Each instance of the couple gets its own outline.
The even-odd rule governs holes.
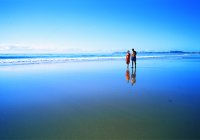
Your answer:
[[[132,67],[130,68],[133,68],[133,61],[135,65],[135,70],[136,68],[136,58],[137,52],[133,49],[132,48],[132,53],[131,55],[129,50],[128,49],[126,56],[126,60],[127,68],[129,68],[130,58],[131,58],[132,63]]]

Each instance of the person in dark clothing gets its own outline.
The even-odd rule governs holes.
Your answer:
[[[133,61],[135,65],[135,69],[136,67],[136,57],[137,53],[133,48],[132,50],[131,58],[132,64],[132,69],[133,67]]]

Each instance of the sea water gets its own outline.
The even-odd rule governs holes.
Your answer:
[[[0,54],[0,65],[11,65],[30,64],[34,64],[53,63],[62,63],[72,61],[94,61],[111,60],[115,60],[124,59],[126,53],[120,52],[116,53],[92,54]],[[185,59],[198,59],[200,58],[200,54],[198,53],[178,52],[139,52],[137,56],[137,59],[156,59],[167,58],[180,59],[178,58]]]

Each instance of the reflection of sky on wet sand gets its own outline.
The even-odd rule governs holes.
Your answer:
[[[128,139],[132,138],[151,139],[184,139],[200,138],[199,132],[200,120],[199,122],[200,112],[199,96],[200,90],[198,82],[200,66],[198,61],[178,60],[139,60],[137,64],[137,77],[135,76],[136,83],[132,87],[131,82],[131,75],[134,74],[134,69],[129,69],[129,84],[125,80],[126,64],[122,61],[83,62],[79,63],[77,62],[62,64],[32,65],[1,67],[0,70],[0,125],[0,139],[27,139],[31,138],[38,139],[48,138],[55,139],[61,139],[65,138],[76,139],[93,139],[97,138],[104,139]]]

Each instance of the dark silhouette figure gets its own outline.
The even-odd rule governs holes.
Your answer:
[[[135,65],[135,70],[136,68],[136,57],[137,53],[133,48],[132,51],[131,57],[132,65],[132,69],[133,67],[133,61]]]
[[[131,79],[131,83],[133,86],[136,82],[136,69],[135,67],[133,71],[133,67],[132,69]]]

